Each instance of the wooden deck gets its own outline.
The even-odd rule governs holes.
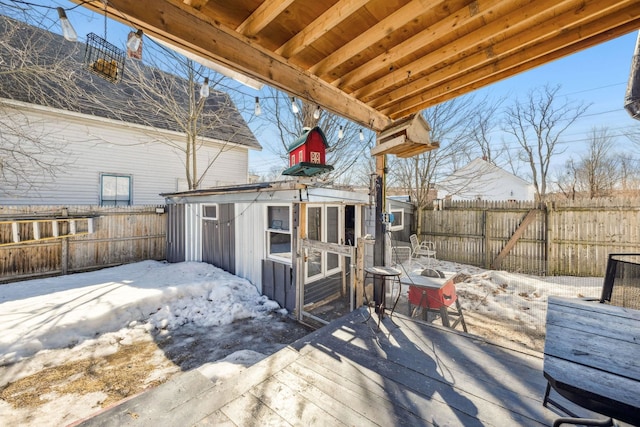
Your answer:
[[[313,333],[247,369],[232,381],[215,384],[196,371],[190,371],[150,391],[84,421],[83,426],[237,425],[241,426],[288,425],[321,426],[333,425],[438,426],[521,426],[550,425],[558,415],[541,405],[546,383],[542,371],[542,358],[536,354],[526,354],[499,347],[464,333],[394,315],[395,327],[387,317],[377,332],[375,317],[363,323],[367,310],[363,308]]]

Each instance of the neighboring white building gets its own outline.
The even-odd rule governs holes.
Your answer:
[[[38,159],[64,160],[64,166],[52,177],[29,165],[21,166],[24,177],[12,180],[21,184],[20,189],[11,188],[4,174],[0,174],[0,205],[164,205],[165,199],[159,194],[187,190],[184,150],[186,137],[169,115],[161,111],[146,111],[140,95],[127,84],[127,67],[122,82],[113,84],[82,69],[83,44],[66,41],[60,36],[24,24],[24,31],[31,31],[43,43],[50,43],[49,60],[57,60],[57,55],[70,62],[69,66],[82,83],[74,100],[70,102],[52,92],[49,99],[40,99],[12,81],[11,73],[0,77],[1,138],[5,148],[20,143],[27,149],[30,139],[36,139],[52,146],[61,146],[63,151],[40,153]],[[202,146],[197,152],[198,175],[206,170],[210,159],[216,159],[199,187],[210,187],[243,184],[248,182],[249,150],[262,148],[227,94],[212,90],[203,107],[217,114],[219,124],[203,131]],[[13,159],[0,149],[0,172],[3,164]],[[92,102],[98,97],[106,105],[114,105],[110,109]],[[169,76],[176,81],[181,81],[178,77]],[[161,72],[154,70],[156,78]],[[6,129],[18,129],[10,133]]]
[[[535,187],[526,181],[482,159],[478,158],[451,174],[436,185],[438,192],[438,199],[450,198],[452,200],[479,200],[500,201],[515,200],[522,201],[535,199]]]

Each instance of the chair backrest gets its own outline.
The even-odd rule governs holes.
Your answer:
[[[640,253],[619,253],[617,254],[610,254],[608,260],[600,303],[608,302],[614,305],[629,308],[640,309]]]
[[[412,234],[411,236],[410,234],[410,242],[413,249],[414,250],[420,246],[419,240],[416,234]]]

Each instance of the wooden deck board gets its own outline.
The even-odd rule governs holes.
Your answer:
[[[221,383],[206,385],[198,378],[188,397],[177,398],[172,405],[158,406],[151,397],[134,399],[84,422],[86,426],[130,425],[156,427],[168,421],[182,420],[180,425],[302,425],[307,426],[342,425],[451,425],[455,426],[508,425],[549,425],[559,415],[541,405],[546,382],[543,376],[541,355],[519,353],[493,345],[464,333],[420,322],[400,316],[394,316],[395,326],[386,317],[378,332],[375,317],[364,323],[365,309],[353,313],[309,335],[249,368],[231,380]],[[176,390],[168,383],[157,388],[162,391],[163,402]],[[124,417],[132,408],[137,410],[138,418]]]

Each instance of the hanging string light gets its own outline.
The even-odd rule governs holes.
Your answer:
[[[261,107],[259,101],[259,97],[255,97],[255,103],[254,114],[257,116],[261,115],[262,111],[261,112]]]
[[[315,110],[313,115],[314,119],[318,120],[320,117],[320,108],[321,107],[317,106],[316,110]]]
[[[299,108],[295,101],[295,97],[291,97],[291,109],[294,114],[300,113],[299,112]]]
[[[360,141],[364,141],[365,137],[364,139],[364,134],[362,130],[363,129],[360,129],[359,136]]]
[[[200,88],[200,97],[202,98],[206,98],[208,97],[210,92],[209,89],[209,78],[207,77],[205,77],[204,82]]]
[[[344,137],[343,126],[340,126],[339,129],[338,135],[338,139],[342,139]]]
[[[77,41],[77,34],[67,17],[65,11],[62,7],[56,7],[59,16],[60,22],[61,27],[64,38],[69,41]]]
[[[126,44],[126,45],[128,52],[134,53],[137,52],[141,45],[143,32],[141,29],[140,29],[135,32],[131,32],[128,37]]]

